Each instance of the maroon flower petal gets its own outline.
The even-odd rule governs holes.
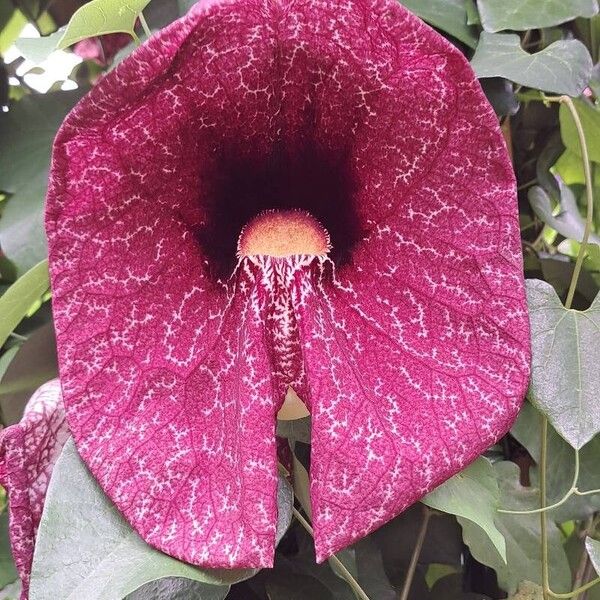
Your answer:
[[[27,599],[36,533],[41,517],[46,493],[53,467],[69,434],[65,418],[59,380],[55,379],[45,384],[34,393],[27,405],[22,420],[17,424],[8,427],[0,433],[0,484],[8,491],[9,509],[9,531],[13,556],[22,584],[22,598]]]
[[[272,564],[276,482],[274,418],[289,383],[310,406],[313,415],[312,500],[319,559],[378,526],[466,464],[507,429],[523,395],[528,371],[528,334],[518,241],[514,181],[496,122],[465,59],[453,47],[392,0],[264,2],[200,2],[187,17],[159,33],[105,77],[66,119],[55,144],[47,217],[56,326],[66,409],[78,450],[108,495],[146,540],[167,553],[204,566],[264,566]],[[332,260],[236,259],[237,239],[243,225],[268,208],[308,211],[328,230]]]

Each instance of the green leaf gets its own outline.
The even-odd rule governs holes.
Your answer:
[[[524,31],[530,29],[540,29],[560,24],[580,16],[589,18],[598,13],[598,7],[597,0],[501,0],[478,0],[478,6],[482,24],[486,31],[491,32],[506,30]]]
[[[140,12],[149,4],[150,0],[92,0],[78,9],[72,16],[67,26],[65,33],[58,43],[58,48],[63,49],[84,39],[101,35],[120,32],[127,33],[135,37],[134,27]]]
[[[20,580],[18,580],[10,584],[0,591],[0,600],[19,600],[22,592],[22,588]]]
[[[27,314],[35,303],[40,301],[49,288],[48,260],[43,260],[30,270],[7,290],[0,298],[0,314],[2,318],[0,322],[0,347],[7,340],[10,334]]]
[[[446,32],[471,48],[475,48],[477,41],[476,29],[467,24],[467,13],[466,0],[428,0],[425,2],[422,0],[400,0],[400,3],[427,22],[431,25]]]
[[[591,75],[592,61],[588,51],[584,45],[577,40],[565,40],[556,42],[536,54],[529,54],[521,48],[519,35],[514,34],[495,34],[483,32],[471,64],[479,78],[502,77],[531,88],[573,96],[579,96],[588,84]]]
[[[81,98],[85,90],[76,90],[71,92],[63,92],[29,95],[13,105],[7,113],[0,113],[0,190],[9,194],[9,199],[4,201],[0,223],[0,248],[15,267],[16,276],[20,276],[47,256],[43,219],[43,214],[52,141],[60,124],[73,105]]]
[[[0,413],[3,424],[9,425],[20,421],[26,404],[36,389],[46,382],[58,376],[58,370],[56,346],[56,340],[52,323],[48,323],[35,330],[19,348],[16,355],[7,368],[5,373],[0,373]]]
[[[575,466],[575,450],[549,425],[547,443],[547,471],[546,475],[547,491],[547,503],[552,504],[563,498],[572,483]],[[513,427],[511,433],[527,450],[537,464],[540,460],[541,434],[540,413],[529,402],[525,402]],[[583,519],[600,509],[600,495],[591,495],[587,496],[573,496],[565,503],[549,512],[549,516],[554,522],[563,523],[573,519],[578,520]],[[597,466],[600,453],[600,435],[596,437],[580,450],[580,470],[578,486],[581,491],[600,488],[600,471]],[[536,465],[528,471],[533,485],[539,481],[539,471]]]
[[[11,550],[8,527],[8,512],[4,511],[0,516],[0,589],[17,580],[18,578],[18,574],[12,557]]]
[[[484,457],[480,457],[465,469],[455,475],[422,499],[423,503],[432,508],[468,519],[484,530],[503,559],[506,560],[506,544],[503,536],[497,528],[493,520],[499,507],[499,490],[494,471],[490,462]]]
[[[277,435],[283,437],[284,437],[293,442],[298,441],[305,443],[310,444],[311,440],[311,421],[309,416],[299,419],[277,420]]]
[[[560,211],[555,215],[550,197],[544,189],[538,185],[531,188],[528,194],[528,198],[531,206],[535,214],[546,224],[565,237],[580,242],[583,238],[585,227],[585,221],[579,211],[575,196],[570,188],[559,180],[560,196]],[[592,232],[589,239],[590,243],[600,244],[600,237]]]
[[[585,184],[585,176],[581,157],[570,150],[565,150],[558,159],[554,166],[556,172],[567,185],[580,184]]]
[[[197,0],[177,0],[177,3],[180,15],[183,16],[199,1]]]
[[[177,577],[168,577],[147,583],[130,594],[127,595],[125,600],[222,600],[224,591],[228,588],[221,586],[210,586],[214,589],[207,590],[207,585],[193,580]]]
[[[4,3],[0,8],[2,12],[2,26],[0,30],[0,54],[5,53],[13,44],[18,37],[23,28],[27,24],[27,20],[21,11],[17,10],[9,3]]]
[[[530,317],[532,344],[532,371],[529,397],[534,405],[548,417],[549,421],[561,436],[575,448],[580,448],[594,437],[600,430],[600,405],[597,400],[600,387],[600,371],[597,366],[597,359],[600,354],[600,295],[586,311],[566,310],[551,285],[541,280],[527,280],[526,285]]]
[[[582,124],[588,150],[590,160],[600,164],[600,137],[598,133],[600,130],[600,110],[597,109],[588,102],[580,99],[575,99],[574,103]],[[561,104],[560,113],[560,117],[561,137],[566,148],[581,158],[581,149],[577,130],[573,119],[567,106]]]
[[[585,541],[585,545],[592,564],[597,574],[600,575],[600,541],[587,537]]]
[[[499,586],[510,594],[516,593],[520,582],[528,580],[541,584],[540,535],[540,518],[538,514],[522,515],[514,515],[498,513],[494,521],[506,540],[506,563],[502,558],[486,533],[472,522],[462,517],[457,517],[463,529],[463,538],[476,560],[493,568],[497,572]],[[536,488],[526,488],[519,484],[519,467],[514,463],[506,461],[495,464],[493,468],[500,488],[500,500],[503,508],[514,510],[532,510],[538,507],[539,493]],[[553,590],[560,592],[570,590],[571,576],[568,560],[562,545],[561,532],[552,522],[548,525],[550,583]]]
[[[31,580],[30,600],[81,600],[119,600],[145,583],[166,577],[184,577],[204,584],[201,600],[224,598],[231,584],[253,576],[258,570],[201,569],[177,560],[150,547],[133,531],[103,492],[78,455],[73,442],[69,439],[56,464],[49,487],[36,543]],[[293,496],[290,485],[281,478],[278,493],[279,518],[277,535],[279,540],[291,522]]]
[[[64,34],[64,27],[49,35],[36,38],[20,38],[16,40],[15,45],[22,55],[28,60],[37,65],[45,61],[49,56],[53,52],[57,49],[58,42]]]

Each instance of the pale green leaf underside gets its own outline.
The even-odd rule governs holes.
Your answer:
[[[501,0],[478,0],[478,6],[482,24],[486,31],[491,32],[506,30],[524,31],[530,29],[536,29],[554,26],[571,20],[579,16],[589,18],[597,14],[598,10],[597,0]]]
[[[540,90],[573,96],[579,96],[588,84],[591,76],[592,60],[585,46],[579,40],[561,40],[534,54],[529,54],[521,48],[519,35],[514,34],[496,34],[483,32],[471,64],[478,78],[502,77],[522,85]]]
[[[566,310],[551,285],[541,280],[527,280],[527,295],[530,315],[532,346],[532,371],[529,396],[533,404],[545,414],[555,429],[569,444],[578,449],[591,440],[600,430],[600,371],[597,360],[600,355],[600,295],[586,311]]]
[[[39,64],[43,62],[49,57],[51,53],[57,49],[57,45],[65,33],[65,28],[60,28],[55,32],[47,36],[35,38],[19,38],[14,44],[24,57],[35,64]]]
[[[141,11],[149,4],[150,0],[92,0],[77,10],[71,18],[64,34],[60,40],[57,47],[63,49],[86,38],[118,32],[133,34],[135,23]]]
[[[499,490],[496,478],[491,464],[487,459],[480,457],[465,469],[448,480],[422,499],[423,503],[432,508],[468,519],[483,529],[503,559],[506,560],[506,546],[504,537],[493,521],[499,507]]]
[[[200,569],[166,555],[149,546],[129,526],[101,489],[79,456],[72,441],[68,440],[53,472],[38,533],[32,570],[30,600],[54,600],[58,598],[65,600],[120,600],[146,583],[167,577],[182,577],[205,584],[204,594],[199,599],[218,600],[226,596],[230,584],[253,576],[258,570]],[[279,519],[278,524],[278,540],[290,524],[293,499],[292,487],[281,478],[278,494]]]
[[[587,537],[585,541],[585,545],[592,564],[597,574],[600,575],[600,541]]]
[[[585,221],[579,211],[575,196],[570,188],[562,182],[559,181],[560,191],[561,195],[559,212],[555,215],[550,197],[544,189],[540,186],[533,186],[530,190],[528,196],[529,201],[536,215],[546,224],[565,237],[580,242],[582,241],[585,228]],[[593,232],[588,240],[592,243],[600,244],[600,237]]]

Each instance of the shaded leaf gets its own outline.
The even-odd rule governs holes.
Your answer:
[[[383,563],[383,559],[379,548],[372,537],[369,536],[354,544],[357,573],[357,579],[362,588],[369,597],[378,600],[396,600],[397,594],[390,582],[385,571]]]
[[[73,442],[69,440],[56,464],[50,484],[36,543],[31,579],[30,600],[52,600],[59,598],[66,600],[119,600],[148,582],[166,577],[182,577],[205,584],[204,598],[224,598],[230,584],[253,576],[257,571],[253,569],[236,570],[214,569],[201,569],[177,560],[150,547],[129,526],[103,492],[78,455]],[[281,478],[278,493],[279,518],[278,523],[278,540],[290,524],[293,498],[290,485]]]
[[[528,280],[526,284],[531,326],[532,348],[532,371],[529,396],[534,405],[543,412],[560,435],[575,448],[580,448],[594,437],[600,430],[600,406],[597,400],[600,390],[600,371],[597,367],[597,358],[600,354],[600,295],[596,298],[587,311],[566,310],[552,286],[540,280]]]
[[[497,572],[499,586],[510,594],[514,594],[521,582],[526,580],[541,584],[540,537],[540,518],[538,514],[522,515],[514,515],[498,513],[495,519],[496,525],[506,539],[507,561],[505,562],[482,529],[466,519],[457,517],[463,529],[463,537],[471,552],[478,561],[493,568]],[[538,507],[538,489],[522,487],[519,482],[519,467],[511,462],[500,462],[493,466],[499,483],[502,508],[514,510],[532,510]],[[570,591],[571,575],[567,558],[562,546],[561,533],[553,523],[548,524],[550,583],[553,589],[558,592]]]
[[[449,479],[422,499],[422,502],[431,508],[466,518],[482,528],[486,533],[502,558],[506,560],[506,546],[504,538],[495,525],[494,520],[499,504],[499,490],[494,471],[490,462],[484,457],[480,457],[466,468]]]
[[[414,549],[422,519],[422,507],[417,503],[371,535],[380,549],[386,573],[393,585],[401,586]],[[434,563],[450,565],[460,569],[462,557],[462,543],[461,530],[454,517],[446,514],[439,514],[430,519],[426,537],[419,560],[421,564]]]
[[[265,585],[269,600],[332,600],[335,598],[325,585],[317,579],[305,573],[299,574],[288,568],[284,570],[280,567],[269,574]]]
[[[580,16],[589,18],[598,13],[598,7],[597,0],[504,0],[500,2],[496,0],[478,0],[478,6],[482,24],[486,31],[493,32],[508,30],[524,31],[530,29],[544,28],[560,24]]]
[[[182,16],[186,14],[191,8],[192,6],[198,2],[198,0],[177,0],[178,10],[179,8],[179,14]]]
[[[546,91],[577,96],[584,90],[590,79],[592,67],[592,60],[585,46],[577,40],[564,40],[556,42],[534,54],[529,54],[521,48],[519,35],[513,34],[496,34],[483,32],[471,64],[479,78],[502,77],[526,86]]]
[[[141,11],[149,4],[150,0],[92,0],[78,9],[72,16],[62,37],[58,43],[57,48],[63,49],[77,42],[90,37],[119,32],[133,34],[136,21]]]
[[[488,100],[491,104],[498,116],[515,115],[519,109],[520,104],[514,92],[512,83],[506,79],[500,78],[486,78],[481,81],[482,88]]]
[[[547,503],[551,504],[563,498],[572,483],[575,466],[575,451],[549,424],[547,443]],[[540,459],[541,434],[540,427],[540,412],[526,401],[511,431],[512,435],[525,447],[537,464]],[[583,491],[600,488],[600,471],[598,467],[598,458],[600,454],[600,435],[596,437],[580,450],[580,472],[578,484],[580,490]],[[600,509],[600,495],[573,496],[565,503],[549,512],[549,517],[556,522],[563,523],[572,519],[583,519]],[[540,479],[537,466],[530,469],[530,478],[535,486]]]
[[[14,562],[12,557],[8,526],[8,512],[3,512],[0,516],[0,589],[17,580],[18,576]]]
[[[21,418],[26,404],[33,392],[46,382],[58,376],[58,370],[56,346],[53,324],[48,323],[35,331],[20,347],[17,354],[8,367],[4,375],[0,377],[0,412],[3,424],[8,425],[18,422]]]
[[[575,196],[569,187],[559,180],[560,198],[560,210],[556,215],[550,197],[542,187],[538,186],[534,186],[529,190],[528,197],[531,206],[535,214],[546,224],[565,237],[571,239],[581,242],[584,234],[585,226],[585,220],[579,211]],[[590,243],[600,244],[600,237],[592,232],[589,239]]]
[[[220,600],[224,598],[223,594],[227,594],[227,587],[221,586],[212,586],[212,590],[205,584],[188,579],[175,577],[168,577],[147,583],[132,593],[126,596],[126,600]]]
[[[600,164],[600,137],[598,133],[600,130],[600,111],[594,107],[588,102],[580,99],[575,99],[574,104],[580,118],[586,140],[590,160]],[[567,106],[561,105],[559,114],[560,118],[561,136],[566,148],[579,157],[581,157],[581,149],[578,135],[574,120]]]
[[[29,95],[13,105],[7,113],[0,113],[0,189],[11,196],[5,201],[0,220],[0,246],[2,251],[15,267],[16,276],[20,276],[44,258],[47,253],[43,221],[43,210],[52,141],[63,119],[70,109],[81,97],[85,90]]]
[[[400,3],[431,25],[447,33],[474,49],[477,43],[476,29],[467,24],[467,15],[466,0],[428,0],[426,3],[421,0],[400,0]]]
[[[438,580],[433,587],[431,591],[431,600],[489,600],[485,595],[477,593],[468,593],[463,590],[463,582],[464,576],[460,573],[456,573],[445,576]]]
[[[314,541],[302,527],[297,526],[295,530],[295,536],[299,547],[298,552],[291,561],[278,554],[276,556],[275,571],[285,570],[300,574],[305,577],[310,577],[315,579],[321,583],[328,590],[326,596],[327,598],[331,597],[337,600],[356,600],[355,596],[347,582],[343,580],[333,572],[329,563],[317,564],[314,549]]]
[[[28,314],[35,303],[40,301],[49,288],[48,260],[43,260],[31,269],[9,288],[0,298],[0,314],[2,318],[0,322],[0,347],[7,340],[10,334],[21,321]]]
[[[298,441],[309,444],[311,440],[311,422],[310,417],[306,417],[298,419],[277,420],[277,435],[286,438],[291,441]]]
[[[546,253],[541,253],[539,262],[545,280],[552,285],[560,296],[566,295],[574,272],[575,263],[567,257],[560,254],[549,255]],[[586,300],[588,304],[592,302],[596,296],[600,292],[600,288],[588,271],[584,270],[580,274],[577,290]],[[559,243],[559,252],[564,242]]]

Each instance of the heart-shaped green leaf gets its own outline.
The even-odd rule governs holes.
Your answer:
[[[428,0],[425,2],[422,0],[400,0],[400,3],[407,7],[411,11],[433,26],[438,28],[448,33],[468,46],[473,48],[477,45],[476,29],[468,25],[468,21],[467,4],[466,0]]]
[[[499,507],[499,490],[497,480],[491,464],[487,459],[480,457],[465,469],[449,479],[422,499],[423,503],[432,508],[468,519],[483,529],[488,536],[502,558],[506,561],[506,546],[504,537],[493,521]]]
[[[37,537],[31,579],[30,600],[81,600],[120,600],[146,583],[167,577],[184,577],[204,584],[203,595],[197,596],[198,600],[217,600],[226,596],[230,584],[246,579],[257,573],[256,569],[233,570],[219,569],[201,569],[177,560],[150,547],[133,531],[103,492],[79,456],[72,441],[68,440],[54,468]],[[279,518],[277,535],[279,540],[291,522],[293,495],[290,485],[281,477],[278,493]]]
[[[87,38],[116,32],[128,33],[133,36],[135,23],[141,11],[149,4],[150,0],[91,0],[76,11],[71,18],[64,34],[57,45],[58,49],[63,49],[77,42]]]
[[[483,32],[471,64],[479,78],[502,77],[531,88],[568,95],[575,97],[580,95],[590,80],[592,69],[592,60],[586,47],[579,40],[563,40],[555,42],[536,54],[529,54],[521,48],[519,35],[513,34],[496,34]]]
[[[580,16],[589,18],[598,13],[598,7],[597,0],[501,0],[478,0],[478,6],[482,24],[485,30],[491,32],[506,30],[524,31],[530,29],[538,29],[560,24]]]
[[[527,280],[527,295],[530,314],[532,347],[532,372],[529,396],[533,404],[546,415],[555,429],[569,444],[578,449],[591,440],[600,430],[600,406],[598,399],[600,392],[600,373],[597,362],[600,351],[600,295],[595,299],[589,309],[582,311],[565,308],[551,285],[541,280]]]

